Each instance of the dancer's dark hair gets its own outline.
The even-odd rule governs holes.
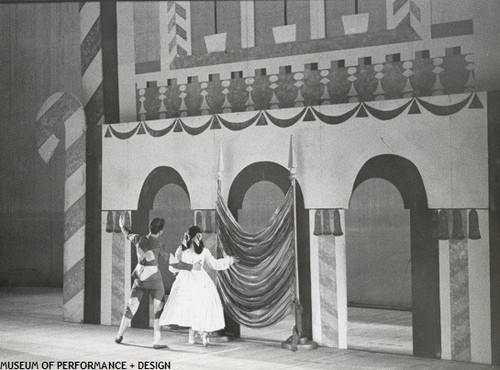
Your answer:
[[[186,241],[186,243],[182,245],[182,250],[184,250],[188,249],[191,245],[191,243],[194,243],[194,247],[195,253],[200,254],[202,253],[204,246],[203,240],[200,240],[199,245],[195,244],[193,240],[193,239],[198,233],[202,233],[201,232],[200,226],[194,225],[190,227],[185,235]]]
[[[151,233],[153,234],[157,234],[164,229],[165,221],[163,218],[154,218],[151,222],[149,228]]]

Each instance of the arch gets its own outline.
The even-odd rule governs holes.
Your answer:
[[[149,230],[149,213],[153,206],[155,198],[159,190],[164,186],[170,184],[175,184],[182,188],[187,194],[189,201],[191,200],[186,184],[178,171],[171,167],[165,166],[160,166],[151,171],[145,180],[139,196],[137,211],[133,211],[131,219],[134,232],[147,234]],[[149,328],[149,297],[145,294],[137,312],[132,321],[132,326],[140,328]],[[137,263],[137,254],[132,252],[131,263],[132,270]]]
[[[360,169],[354,183],[351,197],[357,187],[363,182],[371,178],[381,178],[386,180],[395,186],[403,198],[404,205],[406,209],[417,208],[428,208],[427,196],[422,178],[416,166],[409,160],[400,156],[384,154],[369,159]]]
[[[363,182],[371,178],[381,178],[390,182],[398,189],[402,197],[405,208],[410,209],[410,236],[412,269],[411,274],[412,287],[413,317],[413,354],[422,357],[439,358],[441,353],[440,305],[439,296],[439,243],[437,235],[437,218],[436,211],[428,209],[426,190],[419,171],[415,165],[407,159],[396,155],[383,154],[369,159],[361,168],[354,182],[353,191]]]
[[[273,183],[276,185],[286,194],[290,186],[289,171],[282,166],[273,162],[258,162],[249,165],[239,172],[232,182],[229,192],[228,199],[228,207],[236,218],[238,216],[233,212],[236,210],[241,209],[246,191],[254,184],[261,181],[268,181]],[[299,185],[296,189],[300,189]]]
[[[312,337],[311,282],[310,259],[309,224],[309,212],[305,209],[303,194],[299,183],[297,182],[296,190],[297,220],[297,237],[299,269],[299,290],[301,303],[303,307],[303,335],[311,339]],[[228,207],[233,215],[237,220],[238,214],[238,210],[241,209],[245,195],[249,188],[256,183],[260,181],[268,181],[273,183],[279,187],[285,195],[291,185],[288,169],[274,162],[263,161],[254,163],[249,165],[239,172],[231,184],[228,197]],[[231,331],[238,337],[240,332],[239,326],[231,319],[226,316],[226,330]]]
[[[137,210],[148,209],[152,209],[154,200],[158,192],[164,185],[175,184],[181,187],[186,193],[190,199],[189,193],[186,185],[183,179],[179,173],[171,167],[163,166],[156,168],[149,174],[145,180],[141,190],[138,202]]]

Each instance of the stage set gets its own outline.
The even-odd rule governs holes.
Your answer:
[[[248,1],[79,2],[46,11],[71,17],[78,24],[81,92],[54,90],[39,102],[33,128],[39,165],[58,173],[64,203],[63,316],[67,322],[119,325],[132,283],[130,275],[137,261],[133,248],[119,229],[118,220],[122,214],[133,231],[147,233],[150,220],[161,216],[167,221],[162,239],[173,254],[188,226],[196,224],[202,228],[204,241],[214,255],[237,255],[242,261],[227,272],[211,272],[225,306],[226,328],[215,335],[225,338],[289,339],[292,349],[313,350],[317,346],[398,353],[436,359],[500,365],[500,248],[499,197],[500,139],[500,55],[496,49],[500,8],[493,0],[474,7],[467,1],[418,0]],[[149,297],[144,298],[131,326],[149,329],[155,316]],[[167,295],[175,279],[164,260],[160,264]],[[10,12],[27,15],[11,6]]]

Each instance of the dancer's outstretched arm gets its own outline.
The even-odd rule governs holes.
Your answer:
[[[238,257],[231,256],[227,256],[219,259],[214,258],[210,251],[206,248],[204,249],[205,257],[205,261],[212,269],[217,270],[224,270],[228,269],[235,263],[239,261]]]

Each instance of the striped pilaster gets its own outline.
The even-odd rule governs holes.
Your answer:
[[[167,4],[167,21],[168,25],[167,32],[168,50],[169,48],[168,64],[170,69],[174,69],[173,62],[177,56],[181,56],[191,55],[192,51],[191,44],[191,18],[189,1],[169,1]]]
[[[337,269],[335,245],[335,237],[332,235],[322,235],[318,237],[319,276],[320,300],[321,324],[321,343],[325,346],[338,348],[339,341],[338,330],[337,293]]]
[[[57,92],[48,98],[41,108],[37,116],[35,125],[38,153],[45,162],[49,162],[58,144],[63,138],[65,146],[65,182],[64,209],[65,215],[63,273],[63,316],[65,321],[83,322],[83,311],[85,266],[84,262],[85,248],[85,224],[86,206],[85,202],[86,182],[86,149],[85,132],[86,126],[84,110],[79,101],[69,93]],[[64,138],[57,137],[56,133],[62,131],[63,125],[65,134]]]
[[[460,239],[450,239],[450,253],[449,257],[450,267],[450,304],[451,326],[451,354],[452,360],[470,362],[471,358],[471,341],[470,318],[468,256],[467,225],[467,210],[460,210],[462,221],[462,229],[465,237]]]
[[[100,323],[103,325],[111,325],[112,289],[112,259],[113,252],[111,247],[113,238],[112,228],[112,224],[110,221],[113,216],[113,211],[102,211],[101,216],[101,241],[103,248],[101,248],[101,272],[100,276],[101,280],[101,296],[100,319]]]
[[[103,86],[103,72],[101,27],[100,6],[100,2],[84,2],[80,8],[80,25],[82,84],[83,102],[87,119],[87,125],[92,126],[104,123]]]
[[[101,320],[101,324],[108,325],[119,325],[130,293],[131,277],[130,279],[131,269],[131,244],[125,237],[119,228],[117,223],[120,215],[131,215],[126,211],[102,211],[102,235],[101,239],[104,246],[101,251],[101,308],[100,312]],[[131,218],[126,216],[126,220]]]
[[[65,178],[65,232],[64,255],[63,302],[64,319],[68,321],[79,322],[83,321],[85,271],[84,270],[85,243],[86,191],[86,141],[85,132],[86,124],[83,109],[81,105],[76,112],[65,121],[65,141],[66,155]]]
[[[113,232],[112,237],[112,258],[111,275],[112,283],[111,290],[112,294],[111,303],[111,325],[119,325],[122,317],[125,305],[125,290],[129,290],[129,287],[125,285],[125,276],[126,264],[125,266],[126,253],[130,252],[126,245],[126,239],[122,232]]]

